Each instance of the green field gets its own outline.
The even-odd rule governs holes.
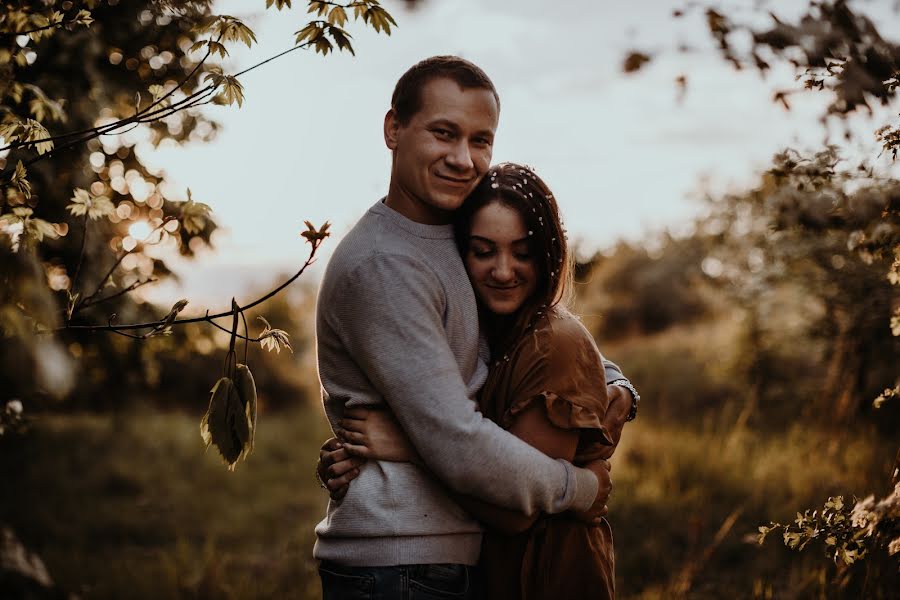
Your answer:
[[[261,414],[256,453],[229,473],[213,450],[205,454],[198,431],[199,414],[158,413],[108,415],[39,416],[24,437],[0,439],[0,477],[11,486],[0,495],[0,521],[10,523],[28,547],[42,555],[53,578],[63,589],[87,598],[319,598],[319,588],[311,553],[314,526],[324,511],[325,497],[312,476],[317,447],[327,432],[317,408]],[[889,443],[857,432],[840,440],[811,428],[761,434],[750,431],[729,435],[688,427],[664,427],[640,419],[628,427],[613,468],[615,486],[610,512],[616,543],[620,598],[670,598],[679,590],[694,598],[743,597],[822,597],[827,590],[826,561],[816,550],[802,554],[787,552],[774,537],[761,548],[755,542],[756,526],[772,519],[791,519],[795,511],[821,503],[829,494],[841,492],[862,495],[883,490],[893,451]]]

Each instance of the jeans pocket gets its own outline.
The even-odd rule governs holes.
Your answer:
[[[409,575],[410,600],[443,599],[461,599],[468,598],[471,586],[469,569],[466,565],[447,564],[424,565]]]
[[[323,563],[319,568],[319,574],[321,579],[323,594],[323,600],[371,600],[375,581],[374,575],[363,573],[355,573],[353,567],[343,567],[336,565]]]

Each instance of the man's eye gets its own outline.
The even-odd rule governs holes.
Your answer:
[[[490,146],[491,144],[491,140],[487,138],[475,138],[474,142],[476,145],[483,146]]]
[[[451,137],[452,136],[452,132],[446,129],[438,128],[439,129],[434,129],[433,131],[438,137],[447,138]]]

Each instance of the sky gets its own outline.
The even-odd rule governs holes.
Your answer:
[[[458,54],[480,65],[494,81],[501,97],[501,114],[493,160],[528,163],[546,180],[560,203],[570,239],[584,256],[611,247],[620,239],[646,244],[661,230],[684,231],[703,206],[698,200],[704,191],[719,193],[749,188],[774,153],[788,145],[816,149],[827,135],[818,121],[828,96],[811,94],[794,96],[791,112],[771,102],[773,89],[798,87],[792,72],[781,70],[763,79],[757,72],[736,72],[717,56],[700,10],[673,19],[672,10],[685,7],[685,1],[599,2],[592,0],[430,0],[411,12],[402,1],[383,0],[398,23],[391,36],[379,35],[359,22],[347,24],[357,53],[323,56],[300,49],[244,75],[244,107],[208,107],[207,114],[222,125],[213,142],[139,151],[149,164],[165,171],[177,189],[191,188],[194,199],[211,205],[222,230],[214,237],[215,251],[201,252],[198,261],[171,263],[182,280],[146,287],[148,298],[161,301],[186,296],[217,306],[275,280],[280,274],[296,271],[309,252],[299,233],[305,220],[332,223],[333,237],[325,242],[313,280],[339,239],[387,189],[391,159],[382,137],[382,123],[396,79],[416,61],[434,54]],[[293,33],[306,24],[305,2],[296,1],[293,11],[262,10],[264,0],[222,0],[215,11],[240,17],[252,27],[259,42],[250,49],[234,46],[224,72],[235,72],[293,46]],[[879,109],[871,120],[857,120],[851,125],[873,149],[872,131],[897,113]],[[890,0],[864,3],[886,33],[898,19]],[[620,66],[631,49],[648,53],[653,60],[639,72],[626,76]],[[736,18],[768,20],[765,12],[748,10],[758,1],[734,1]],[[779,15],[794,16],[808,4],[803,0],[778,1]],[[680,97],[675,78],[683,74],[687,79],[686,92]],[[832,137],[840,137],[841,129],[830,127]],[[683,44],[695,50],[678,52]]]

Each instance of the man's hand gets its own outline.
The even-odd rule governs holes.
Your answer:
[[[593,505],[587,511],[570,511],[574,516],[583,521],[590,524],[598,524],[601,520],[608,512],[607,504],[612,488],[612,484],[610,474],[610,464],[607,460],[599,459],[588,463],[583,467],[592,471],[597,477],[599,485],[597,496]]]
[[[317,474],[320,481],[324,483],[332,500],[337,501],[343,499],[349,489],[349,483],[359,475],[359,468],[365,463],[367,459],[351,456],[343,446],[342,442],[336,438],[330,438],[321,446],[317,468]]]
[[[602,422],[614,443],[612,446],[605,446],[598,455],[599,458],[607,459],[611,458],[619,443],[626,419],[631,409],[632,403],[632,397],[630,391],[622,386],[612,385],[607,388],[609,400],[609,404]]]

